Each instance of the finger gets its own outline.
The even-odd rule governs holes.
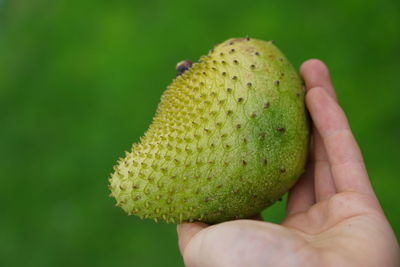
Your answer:
[[[308,91],[306,98],[306,102],[312,118],[317,130],[320,134],[323,141],[331,168],[334,183],[337,191],[340,192],[353,191],[363,193],[374,194],[370,184],[360,151],[350,129],[345,115],[343,111],[337,103],[327,92],[324,88],[316,87]]]
[[[310,59],[303,63],[300,68],[300,72],[305,82],[307,91],[314,87],[321,87],[325,88],[330,95],[337,101],[337,97],[331,81],[329,71],[325,64],[321,61],[317,59]]]
[[[178,241],[179,248],[182,255],[184,254],[185,249],[192,238],[199,232],[207,227],[208,225],[203,223],[197,222],[195,223],[184,223],[177,225]]]
[[[277,259],[276,254],[281,252],[282,248],[288,246],[296,251],[300,248],[306,245],[305,240],[286,227],[270,223],[262,222],[251,220],[236,220],[214,225],[207,228],[197,234],[186,248],[184,258],[185,266],[276,266],[278,262],[286,266],[291,265],[287,262],[282,262],[282,259]]]
[[[324,145],[321,136],[318,131],[314,128],[313,134],[314,136],[314,141],[315,145],[314,150],[314,180],[315,194],[316,202],[324,201],[324,200],[328,199],[333,196],[336,192],[336,190],[332,175],[330,166]]]
[[[329,162],[326,154],[326,150],[318,130],[314,127],[313,131],[314,139],[314,147],[313,154],[315,162],[314,165],[314,185],[316,202],[322,201],[328,199],[337,192],[334,184]],[[331,96],[336,100],[336,95],[333,87],[331,81],[328,69],[322,61],[315,59],[311,59],[302,64],[300,71],[306,84],[306,90],[308,91],[317,86],[324,87]]]
[[[286,211],[287,216],[293,215],[293,214],[306,211],[315,203],[315,199],[313,175],[313,171],[314,167],[312,161],[310,161],[307,166],[306,172],[303,174],[295,185],[289,192],[287,204]]]

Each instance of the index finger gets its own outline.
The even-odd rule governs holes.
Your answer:
[[[303,63],[300,68],[301,75],[305,81],[306,87],[306,92],[315,87],[322,87],[326,89],[330,96],[332,96],[337,102],[337,97],[334,88],[333,88],[329,72],[325,64],[321,60],[315,59],[310,59]]]
[[[307,92],[306,99],[307,106],[313,121],[324,143],[329,161],[334,182],[338,192],[345,192],[350,191],[369,194],[374,194],[367,174],[360,150],[348,124],[347,119],[343,111],[338,104],[323,87],[314,87]]]

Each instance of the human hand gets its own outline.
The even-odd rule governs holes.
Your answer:
[[[301,74],[306,83],[306,104],[313,121],[313,135],[310,159],[305,173],[289,193],[286,217],[280,225],[256,220],[239,220],[226,222],[210,226],[202,223],[184,223],[178,226],[179,247],[186,266],[255,266],[400,266],[400,251],[396,238],[383,212],[371,186],[361,153],[351,131],[344,113],[338,104],[326,67],[320,60],[308,60],[301,67]]]

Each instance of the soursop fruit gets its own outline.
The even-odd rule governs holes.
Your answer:
[[[110,179],[111,196],[115,197],[117,204],[130,215],[176,223],[184,221],[200,221],[208,223],[216,223],[232,219],[247,218],[256,214],[273,203],[289,190],[304,171],[309,141],[309,129],[301,78],[291,64],[273,43],[249,38],[228,39],[218,45],[196,63],[185,61],[177,65],[178,75],[162,96],[155,116],[151,125],[140,141],[132,146],[132,150],[119,160]]]

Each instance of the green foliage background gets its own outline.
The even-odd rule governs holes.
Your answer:
[[[396,0],[369,1],[357,0],[322,1],[213,1],[176,1],[26,0],[0,0],[0,266],[181,266],[174,225],[161,224],[126,216],[108,196],[107,179],[115,162],[145,131],[151,120],[162,92],[175,76],[175,62],[184,59],[196,60],[215,44],[228,38],[247,36],[268,40],[273,38],[297,68],[307,58],[320,58],[330,66],[333,80],[341,102],[363,151],[372,181],[381,202],[398,236],[400,235],[400,224],[398,208],[400,128],[399,111],[400,89],[400,3]],[[284,201],[263,212],[267,221],[279,222],[284,216]]]

